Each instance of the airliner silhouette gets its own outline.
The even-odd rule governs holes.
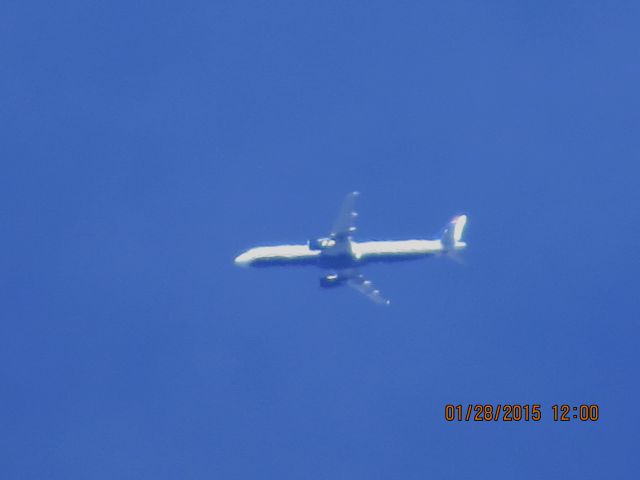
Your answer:
[[[310,240],[306,244],[253,247],[235,258],[235,265],[246,267],[260,267],[294,265],[313,265],[333,271],[320,279],[320,285],[325,288],[347,285],[362,293],[376,303],[386,305],[391,303],[360,272],[360,267],[373,262],[382,262],[417,259],[437,255],[455,256],[456,252],[466,247],[466,243],[461,240],[467,219],[467,215],[458,215],[447,224],[437,239],[418,239],[394,241],[376,241],[356,242],[352,237],[356,230],[355,221],[358,215],[355,209],[355,200],[359,196],[359,192],[351,192],[346,198],[329,236]]]

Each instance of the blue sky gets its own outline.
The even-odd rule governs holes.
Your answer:
[[[638,470],[638,317],[639,167],[640,8],[636,2],[188,2],[9,2],[0,5],[1,129],[0,377],[3,387],[0,421],[0,469],[9,478],[381,478],[633,478]],[[347,191],[361,190],[358,239],[425,237],[436,233],[454,213],[468,212],[466,267],[441,259],[369,268],[367,273],[393,302],[391,309],[380,308],[348,289],[321,291],[315,268],[248,271],[234,267],[233,256],[254,245],[305,241],[327,233]],[[446,403],[542,403],[544,417],[540,423],[446,423],[443,417]],[[550,416],[553,403],[599,404],[602,419],[596,423],[555,423]]]

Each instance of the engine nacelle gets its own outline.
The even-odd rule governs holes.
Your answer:
[[[324,288],[330,288],[340,286],[347,280],[343,277],[337,274],[331,274],[320,278],[320,286]]]
[[[318,251],[325,250],[334,246],[335,246],[336,242],[333,238],[319,238],[317,239],[313,239],[308,241],[308,246],[310,250],[314,251]]]

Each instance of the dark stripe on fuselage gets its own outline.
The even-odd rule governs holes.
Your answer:
[[[262,258],[256,259],[251,262],[251,266],[255,267],[288,266],[303,266],[314,265],[323,268],[337,270],[353,268],[371,263],[392,263],[418,259],[432,256],[435,254],[427,253],[419,254],[402,254],[372,255],[364,257],[358,260],[349,255],[331,256],[320,255],[316,257],[300,258],[288,258],[282,257]]]
[[[293,266],[318,265],[318,257],[298,258],[273,257],[271,258],[259,258],[252,261],[250,265],[253,267],[260,267],[283,266]]]
[[[337,270],[341,269],[352,268],[358,265],[358,261],[355,260],[352,255],[348,254],[342,254],[340,255],[320,255],[318,265],[322,268],[332,269]]]
[[[365,257],[364,256],[360,263],[390,263],[406,261],[411,260],[415,260],[430,257],[436,255],[433,253],[420,253],[418,254],[412,253],[408,254],[398,254],[376,255],[370,255]]]

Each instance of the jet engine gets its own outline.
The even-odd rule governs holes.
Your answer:
[[[320,286],[324,288],[328,288],[340,286],[347,280],[346,278],[337,274],[331,274],[320,278]]]
[[[319,238],[317,239],[313,239],[308,241],[308,246],[310,250],[314,251],[318,251],[325,250],[334,246],[335,246],[336,242],[333,238]]]

